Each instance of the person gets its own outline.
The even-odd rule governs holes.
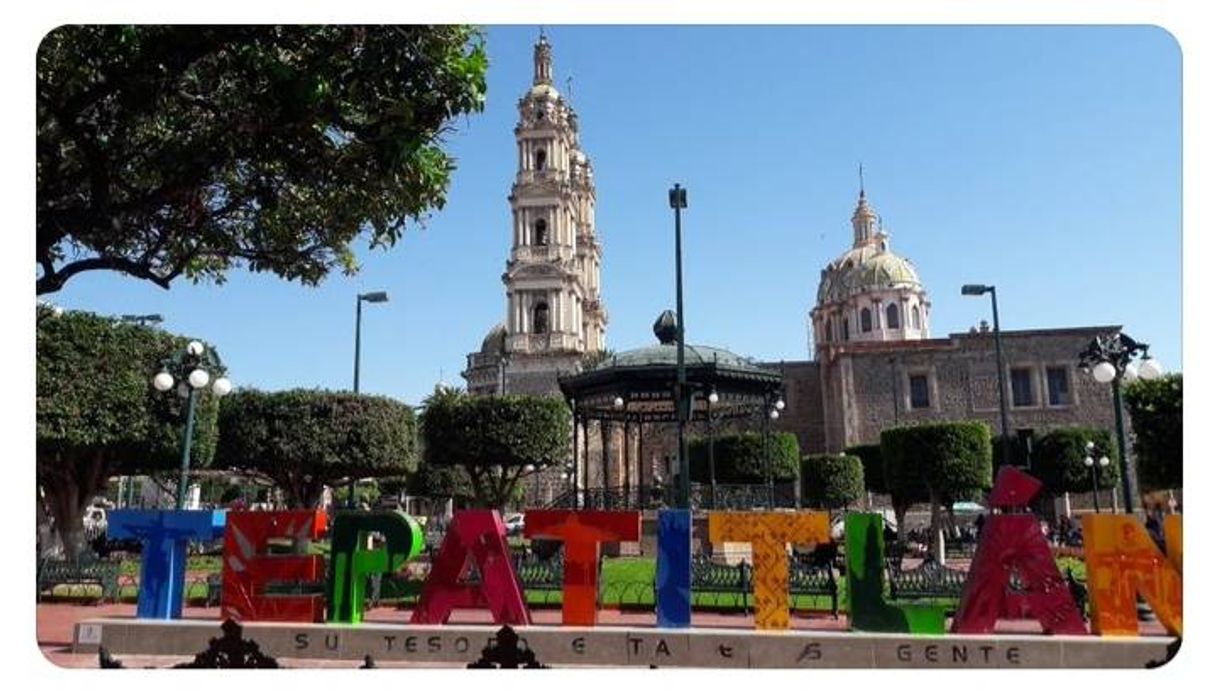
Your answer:
[[[1147,510],[1147,517],[1145,525],[1147,531],[1161,552],[1166,552],[1166,544],[1164,531],[1161,516],[1162,512],[1158,507]]]

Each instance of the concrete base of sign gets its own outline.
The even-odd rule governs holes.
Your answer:
[[[1034,635],[932,636],[800,631],[774,632],[693,628],[683,630],[616,627],[576,628],[531,625],[516,630],[541,663],[551,666],[627,666],[748,668],[787,667],[1006,668],[1144,668],[1152,662],[1164,662],[1173,639],[1166,637],[1107,638],[1095,637],[1055,637]],[[361,660],[449,663],[458,668],[478,659],[498,628],[494,626],[418,626],[392,623],[336,624],[244,623],[243,638],[255,640],[265,654],[279,658]],[[106,618],[77,623],[72,649],[83,654],[104,647],[113,655],[180,655],[186,658],[207,648],[209,639],[220,636],[219,622],[194,620],[171,621]]]

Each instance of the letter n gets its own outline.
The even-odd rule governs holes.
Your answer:
[[[1137,518],[1132,515],[1092,515],[1082,517],[1085,557],[1093,632],[1102,635],[1138,635],[1136,599],[1141,594],[1167,630],[1175,636],[1182,636],[1183,598],[1182,569],[1182,517],[1173,514],[1166,518],[1167,555],[1163,554]]]

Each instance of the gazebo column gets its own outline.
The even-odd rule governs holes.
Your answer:
[[[602,495],[606,501],[605,506],[607,509],[607,491],[609,487],[609,466],[612,440],[614,431],[613,422],[602,420],[600,423],[600,430],[602,447],[601,456],[601,485]]]
[[[582,505],[579,505],[577,500],[577,507],[587,508],[588,504],[588,472],[590,460],[589,439],[590,441],[589,428],[589,419],[585,416],[583,427],[584,440],[583,475],[584,500]]]
[[[626,505],[626,509],[637,508],[632,502],[631,497],[631,465],[630,426],[629,419],[623,422],[622,462],[624,469],[624,486]]]
[[[580,420],[577,402],[574,398],[571,402],[571,407],[573,420],[572,425],[572,465],[570,469],[572,485],[572,503],[573,507],[577,503],[578,497],[578,479],[577,475],[579,462],[579,426]]]

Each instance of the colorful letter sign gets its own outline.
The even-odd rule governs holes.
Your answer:
[[[659,512],[657,518],[657,550],[655,583],[657,626],[667,628],[687,627],[691,624],[692,532],[692,515],[688,509],[666,509]]]
[[[326,533],[326,513],[318,510],[297,510],[293,511],[233,511],[228,513],[228,521],[224,539],[224,559],[221,607],[222,617],[242,621],[299,622],[320,622],[324,619],[325,598],[323,594],[267,595],[267,587],[269,583],[319,582],[324,580],[324,558],[319,555],[266,554],[272,539],[288,539],[294,544],[321,539]]]
[[[527,625],[530,620],[523,593],[513,567],[506,539],[505,527],[498,511],[490,510],[456,511],[411,618],[413,624],[439,624],[447,622],[452,610],[458,607],[488,607],[496,624]],[[462,584],[463,572],[471,562],[477,567],[481,580],[477,585]]]
[[[1082,519],[1085,556],[1093,630],[1102,635],[1138,635],[1136,597],[1142,596],[1168,631],[1177,636],[1182,636],[1183,599],[1182,568],[1175,558],[1182,558],[1181,538],[1181,516],[1167,516],[1165,534],[1169,545],[1167,557],[1161,552],[1137,518],[1132,515],[1084,515]]]
[[[826,512],[710,512],[709,517],[709,540],[715,544],[732,541],[752,543],[754,600],[756,609],[755,625],[758,629],[785,630],[789,627],[789,567],[787,544],[817,544],[829,541],[829,517]]]
[[[599,586],[598,567],[601,542],[638,541],[641,535],[641,514],[636,511],[618,512],[617,511],[531,510],[525,513],[525,537],[561,540],[564,544],[563,610],[562,619],[564,625],[595,625]]]
[[[205,511],[117,510],[110,513],[107,531],[108,537],[116,539],[139,539],[143,541],[140,584],[136,615],[140,618],[175,619],[181,618],[187,546],[190,541],[209,541],[218,538],[225,530],[225,511]]]
[[[952,632],[967,634],[991,634],[999,617],[1020,618],[1027,614],[1035,617],[1048,634],[1086,634],[1086,627],[1040,527],[1038,518],[1031,514],[990,515],[984,523],[958,610],[953,621]],[[1024,507],[1039,493],[1041,482],[1012,467],[1002,467],[991,497],[991,505],[1001,499],[1004,505]],[[1018,574],[1022,588],[1018,593],[1011,588],[1012,572]]]
[[[858,631],[927,634],[944,634],[945,609],[939,606],[887,601],[884,595],[884,559],[883,520],[879,514],[847,513],[845,524],[847,563],[847,582],[848,608],[851,628]]]
[[[424,534],[413,517],[397,511],[377,511],[367,512],[343,511],[336,516],[333,526],[328,592],[330,600],[328,621],[353,624],[362,622],[365,587],[370,574],[391,572],[422,551],[424,544]],[[380,534],[383,544],[375,548],[372,533]]]

